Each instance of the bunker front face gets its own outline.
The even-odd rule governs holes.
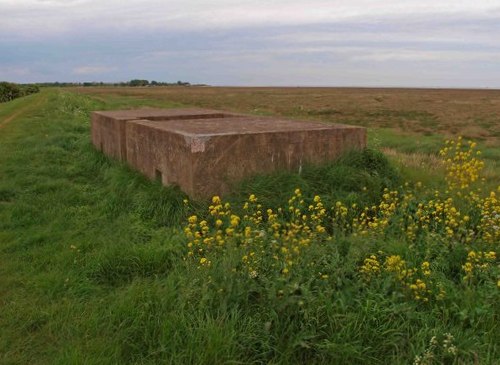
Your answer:
[[[277,118],[259,117],[201,109],[140,109],[129,111],[96,112],[92,113],[92,139],[95,146],[109,156],[126,161],[133,167],[152,179],[160,179],[164,185],[176,184],[189,195],[196,198],[203,198],[228,192],[232,184],[252,175],[272,172],[278,170],[301,171],[303,164],[317,164],[333,160],[350,149],[363,149],[366,145],[366,132],[364,128],[345,125],[289,120]]]
[[[93,112],[91,122],[92,141],[96,147],[109,156],[126,161],[126,125],[129,121],[142,119],[167,121],[174,119],[219,118],[223,118],[226,116],[232,116],[233,114],[210,110],[196,108],[184,109],[166,109],[144,108],[145,109],[109,111],[101,111]]]

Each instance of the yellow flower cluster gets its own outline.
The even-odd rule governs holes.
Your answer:
[[[231,215],[230,207],[229,203],[223,204],[219,196],[212,197],[212,205],[208,206],[211,222],[204,220],[199,220],[197,216],[193,215],[188,218],[188,225],[184,228],[184,232],[188,240],[188,257],[194,257],[200,266],[210,266],[211,262],[206,256],[215,247],[219,247],[224,245],[226,238],[232,236],[234,230],[234,226],[239,223],[239,217]],[[224,228],[224,222],[228,222]]]
[[[484,241],[491,243],[500,243],[500,200],[497,196],[495,192],[490,192],[490,195],[484,199],[483,203],[481,206],[481,216],[480,229],[482,233],[482,237]]]
[[[337,201],[332,209],[332,225],[337,229],[343,232],[345,232],[351,228],[351,223],[348,215],[349,213],[349,208],[340,201]],[[353,211],[356,210],[357,206],[356,204],[352,204],[351,208]]]
[[[380,275],[381,271],[381,265],[379,260],[377,256],[375,255],[371,255],[365,259],[362,266],[361,264],[359,271],[363,274],[365,280],[369,281],[374,277]]]
[[[238,248],[243,251],[241,262],[244,269],[253,277],[257,277],[264,264],[268,262],[267,257],[272,257],[271,269],[279,272],[283,275],[287,275],[295,264],[300,260],[301,252],[309,247],[312,241],[317,242],[330,239],[325,226],[327,211],[319,196],[315,196],[311,204],[307,205],[304,200],[300,189],[296,189],[293,196],[289,200],[287,209],[279,208],[276,213],[271,209],[264,210],[257,197],[253,193],[243,205],[243,210],[246,214],[241,217],[231,212],[230,204],[222,202],[218,196],[213,197],[212,203],[209,207],[209,219],[200,221],[197,216],[191,216],[184,230],[185,234],[188,239],[188,258],[192,257],[200,266],[208,266],[212,263],[209,257],[212,252],[234,248]]]
[[[416,279],[417,280],[413,283],[408,286],[412,291],[414,297],[417,301],[428,302],[429,300],[429,296],[432,292],[427,287],[426,283],[420,279]]]
[[[352,227],[363,235],[372,234],[383,233],[388,226],[391,218],[396,211],[399,201],[399,195],[398,191],[390,191],[386,188],[383,193],[381,202],[378,206],[366,207],[364,208],[359,216],[354,218]]]
[[[424,194],[432,198],[427,199],[417,198],[408,183],[398,191],[384,190],[380,204],[375,206],[359,208],[355,207],[350,211],[341,203],[337,203],[343,210],[343,217],[350,217],[352,224],[352,231],[358,234],[366,236],[385,234],[389,228],[398,230],[405,241],[414,242],[421,235],[436,234],[449,243],[457,242],[470,243],[474,240],[480,239],[486,242],[495,243],[500,242],[500,200],[497,192],[491,192],[487,197],[482,197],[480,185],[476,190],[472,190],[472,184],[480,179],[480,173],[484,167],[484,162],[479,159],[480,151],[476,150],[476,143],[470,141],[464,146],[460,137],[455,141],[446,141],[445,147],[440,151],[446,170],[446,179],[449,189],[445,192],[435,191]],[[351,228],[350,222],[343,222],[345,232]],[[420,189],[423,184],[417,183],[415,187]],[[336,215],[334,219],[339,220]]]
[[[419,235],[433,233],[440,235],[447,241],[457,241],[470,242],[477,234],[479,230],[483,231],[486,239],[495,240],[500,233],[497,228],[497,221],[500,217],[494,214],[486,214],[498,208],[490,208],[499,202],[493,199],[485,205],[483,212],[487,219],[483,219],[484,227],[472,226],[470,216],[461,212],[456,201],[456,197],[443,197],[439,191],[434,192],[432,200],[418,200],[410,190],[399,192],[385,189],[381,202],[378,206],[366,207],[359,210],[354,209],[350,210],[340,203],[336,203],[342,210],[342,217],[352,217],[352,229],[354,233],[364,236],[384,235],[390,227],[400,232],[405,241],[413,242]],[[340,222],[344,224],[343,231],[347,232],[351,225],[347,222],[338,218],[339,211],[333,211],[333,222]],[[476,205],[483,205],[483,199],[477,199]]]
[[[289,278],[297,265],[304,263],[308,266],[319,265],[315,262],[308,262],[304,258],[318,247],[326,248],[339,236],[379,237],[390,234],[393,238],[397,233],[402,241],[413,245],[427,242],[429,237],[434,242],[444,242],[448,248],[459,243],[466,244],[468,248],[500,243],[500,200],[496,191],[483,197],[480,190],[471,190],[471,184],[477,180],[484,164],[478,157],[475,143],[469,142],[465,151],[460,138],[458,141],[448,141],[441,154],[445,160],[449,190],[445,192],[422,190],[422,184],[418,183],[412,188],[409,183],[397,190],[384,189],[379,203],[372,206],[348,205],[341,201],[329,206],[317,195],[308,199],[304,197],[300,189],[295,189],[286,206],[272,209],[263,207],[257,196],[251,194],[240,209],[232,209],[231,205],[217,196],[213,197],[207,213],[200,217],[194,215],[189,217],[184,232],[187,239],[187,252],[186,259],[202,268],[210,267],[222,252],[232,251],[240,262],[232,269],[254,278],[272,273]],[[375,277],[386,275],[392,278],[409,297],[421,302],[428,302],[431,298],[442,299],[445,292],[432,282],[431,262],[425,261],[411,267],[399,255],[387,255],[380,252],[367,257],[359,267],[362,277],[368,282]],[[471,251],[462,268],[468,281],[494,264],[496,252]],[[321,279],[327,280],[328,274],[321,266],[316,271]]]
[[[451,190],[461,190],[469,188],[470,184],[478,180],[480,172],[484,167],[484,162],[477,157],[482,153],[475,150],[477,146],[475,142],[469,141],[464,145],[461,136],[456,141],[452,140],[446,142],[444,148],[440,150],[440,156],[443,158],[446,170],[446,179]]]
[[[414,235],[419,232],[435,232],[442,233],[449,239],[460,237],[465,237],[464,230],[469,219],[468,215],[462,215],[456,206],[452,197],[442,198],[437,190],[434,194],[434,199],[417,203],[417,208],[414,216],[406,215],[406,218],[411,222],[408,226],[411,231]]]
[[[359,270],[367,282],[375,277],[379,277],[384,274],[389,274],[400,286],[405,292],[410,293],[412,298],[418,301],[424,302],[428,302],[433,292],[430,287],[433,283],[427,278],[431,275],[430,264],[428,261],[423,261],[419,267],[409,268],[405,260],[399,255],[390,255],[385,257],[382,265],[382,260],[384,256],[384,252],[379,252],[379,256],[372,254],[364,260]],[[444,293],[441,289],[435,299],[441,299]]]
[[[492,267],[496,260],[496,252],[492,251],[487,252],[481,251],[475,251],[473,250],[468,252],[467,258],[465,264],[461,267],[465,273],[464,280],[469,281],[475,276],[480,274],[485,273]]]

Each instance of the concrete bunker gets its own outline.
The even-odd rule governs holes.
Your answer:
[[[333,160],[346,151],[352,149],[363,149],[366,145],[366,132],[365,128],[346,125],[253,116],[202,109],[141,109],[129,111],[93,112],[92,117],[92,140],[96,147],[102,146],[103,153],[126,162],[152,179],[160,179],[164,185],[176,184],[189,195],[198,198],[227,193],[231,184],[251,175],[281,170],[301,171],[303,164],[310,163],[321,163]]]

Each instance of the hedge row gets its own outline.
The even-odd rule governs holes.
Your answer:
[[[0,82],[0,102],[7,102],[16,98],[28,95],[39,92],[39,87],[33,84],[21,85],[13,83],[5,82]]]

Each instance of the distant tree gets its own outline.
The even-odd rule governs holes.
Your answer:
[[[133,87],[140,86],[145,86],[149,85],[149,81],[148,80],[134,79],[129,82],[130,87],[131,86],[135,86]]]

